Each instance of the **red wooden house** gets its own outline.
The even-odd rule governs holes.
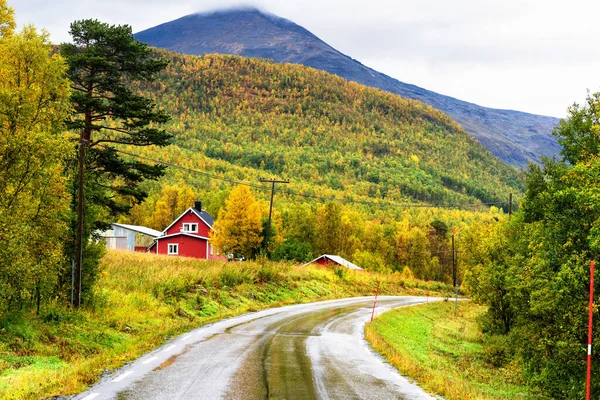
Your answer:
[[[202,210],[202,206],[201,202],[196,202],[194,207],[190,207],[169,225],[147,250],[151,253],[169,255],[190,257],[202,259],[214,259],[225,260],[226,258],[217,254],[210,242],[210,233],[214,223],[214,219],[206,210]]]

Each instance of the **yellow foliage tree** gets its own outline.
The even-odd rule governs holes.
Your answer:
[[[0,38],[6,38],[12,36],[16,25],[14,18],[14,10],[7,4],[6,0],[0,0]]]
[[[246,186],[239,185],[234,188],[226,202],[225,207],[221,209],[216,220],[212,237],[213,245],[224,254],[233,254],[236,256],[242,255],[248,259],[253,257],[259,249],[262,242],[261,232],[262,234],[261,210],[260,205],[255,199],[250,189]]]
[[[196,195],[193,189],[188,185],[179,185],[167,186],[162,189],[160,197],[155,204],[151,215],[147,224],[152,228],[161,230],[165,228],[177,217],[184,211],[190,207],[193,206],[196,199]]]
[[[63,123],[69,110],[69,83],[65,76],[65,66],[60,56],[52,54],[52,49],[45,35],[37,33],[34,27],[28,26],[21,32],[13,34],[14,21],[5,1],[0,0],[0,261],[0,315],[13,306],[21,307],[33,298],[37,300],[38,309],[41,300],[54,294],[62,260],[62,247],[66,230],[65,215],[68,208],[68,198],[62,161],[65,153],[69,151],[68,143],[62,133]]]

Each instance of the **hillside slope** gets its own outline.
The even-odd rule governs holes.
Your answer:
[[[426,103],[448,114],[495,155],[507,163],[519,167],[526,166],[529,161],[538,162],[541,155],[550,156],[558,153],[560,149],[550,130],[559,122],[557,118],[542,116],[515,111],[486,108],[405,83],[378,72],[339,52],[304,28],[288,20],[250,8],[191,15],[136,33],[136,38],[153,46],[183,53],[199,55],[212,53],[241,55],[248,57],[268,58],[278,62],[287,62],[307,65],[365,85],[378,88]]]
[[[280,64],[259,59],[217,55],[189,56],[157,50],[158,54],[171,62],[153,84],[139,88],[174,117],[168,129],[175,135],[174,145],[165,149],[155,150],[149,148],[136,150],[141,154],[212,172],[227,178],[254,180],[259,176],[276,176],[292,178],[290,189],[319,196],[453,204],[476,201],[489,202],[508,199],[508,192],[522,193],[522,176],[515,170],[499,161],[446,115],[422,103],[347,81],[331,74],[295,64]]]

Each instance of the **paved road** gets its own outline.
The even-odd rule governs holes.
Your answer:
[[[370,317],[374,297],[362,297],[290,306],[248,314],[197,329],[179,337],[105,378],[90,390],[74,398],[87,400],[116,399],[179,399],[183,400],[204,399],[380,399],[433,399],[415,384],[411,383],[370,349],[363,337],[363,326]],[[395,307],[407,306],[424,302],[426,298],[385,296],[378,299],[376,312],[380,313]]]

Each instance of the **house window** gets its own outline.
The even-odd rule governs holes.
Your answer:
[[[213,248],[212,244],[209,244],[209,249],[210,255],[213,255]]]
[[[197,233],[198,231],[198,223],[183,223],[182,231],[184,232],[188,232]]]
[[[168,254],[171,255],[178,255],[178,244],[168,244]]]

